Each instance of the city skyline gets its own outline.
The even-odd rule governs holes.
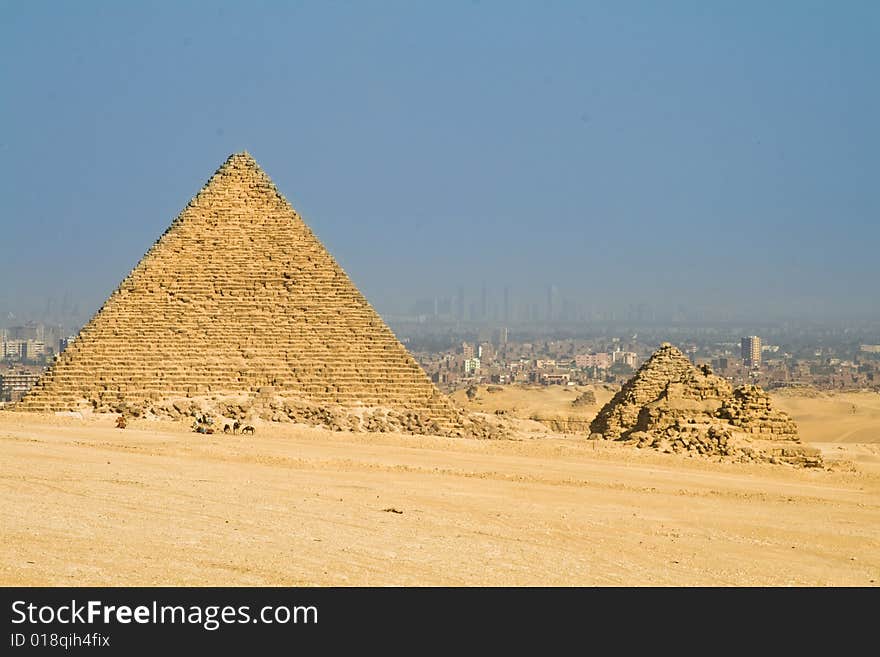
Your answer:
[[[383,306],[371,302],[380,314],[390,322],[456,323],[500,326],[505,325],[585,326],[614,322],[636,325],[677,325],[681,324],[724,325],[734,323],[761,326],[785,324],[791,322],[804,321],[819,325],[843,327],[866,322],[873,325],[880,319],[869,312],[831,317],[814,316],[807,313],[790,313],[741,312],[722,304],[708,305],[680,303],[669,306],[652,302],[621,299],[616,303],[600,304],[591,300],[587,294],[575,295],[555,285],[521,290],[510,285],[469,287],[461,285],[452,287],[446,294],[416,296],[392,301]],[[67,291],[59,297],[37,298],[15,309],[0,304],[0,329],[33,324],[64,328],[69,334],[81,329],[100,308],[101,301],[93,307],[71,301],[72,295]]]

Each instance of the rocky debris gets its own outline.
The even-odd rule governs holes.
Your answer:
[[[803,467],[819,467],[823,464],[820,452],[799,443],[796,425],[787,414],[772,408],[770,396],[758,386],[742,386],[734,390],[728,382],[713,374],[708,367],[697,368],[675,347],[665,343],[599,412],[590,426],[589,439],[621,440],[641,448],[651,448],[668,453],[679,453],[745,462],[783,463]],[[781,446],[778,441],[789,441]]]
[[[220,426],[225,422],[251,422],[257,419],[270,422],[293,423],[326,428],[335,431],[369,432],[384,433],[388,432],[486,439],[502,439],[510,437],[510,432],[503,419],[491,420],[453,407],[450,421],[442,422],[417,408],[413,409],[363,406],[355,407],[337,405],[319,404],[307,399],[260,393],[255,395],[240,395],[229,397],[205,397],[164,400],[157,402],[122,402],[96,407],[95,411],[122,413],[132,417],[161,417],[173,419],[199,418],[207,416],[219,418]]]
[[[798,440],[797,425],[785,412],[773,409],[769,395],[760,387],[755,385],[745,385],[737,388],[729,398],[725,399],[717,415],[745,433],[758,434],[765,438],[784,440]]]
[[[781,447],[777,444],[753,440],[723,426],[693,423],[677,423],[663,432],[651,431],[636,431],[629,434],[627,442],[641,448],[652,448],[665,453],[687,454],[695,456],[716,457],[720,460],[740,462],[784,464],[801,467],[823,467],[823,461],[818,450],[799,444]]]
[[[703,455],[716,455],[729,456],[736,453],[732,433],[720,427],[683,421],[679,420],[662,432],[654,431],[634,431],[629,436],[627,441],[641,448],[647,446],[668,452],[691,452]]]
[[[589,430],[590,422],[588,418],[564,416],[565,415],[545,415],[536,413],[531,415],[530,420],[538,422],[549,428],[552,431],[558,433],[582,433]]]
[[[583,392],[574,400],[572,402],[572,407],[577,408],[596,405],[597,401],[594,390],[590,389]]]

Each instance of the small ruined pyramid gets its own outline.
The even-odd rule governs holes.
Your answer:
[[[599,412],[589,427],[594,437],[615,440],[625,440],[639,447],[649,447],[662,451],[749,461],[780,463],[808,467],[822,466],[822,458],[818,450],[801,444],[796,425],[786,413],[773,409],[769,395],[758,386],[746,385],[735,389],[724,379],[712,373],[708,366],[695,367],[678,348],[665,342]]]
[[[89,405],[99,410],[172,398],[269,392],[322,404],[395,408],[443,422],[456,412],[250,155],[242,152],[229,157],[112,294],[69,347],[17,407],[24,410],[68,410]]]
[[[723,398],[731,393],[731,386],[720,377],[704,374],[693,365],[684,353],[669,343],[664,343],[638,370],[601,410],[590,425],[591,432],[601,434],[608,439],[617,439],[636,428],[643,407],[668,395],[670,385],[682,384],[680,394],[697,399],[711,397]]]

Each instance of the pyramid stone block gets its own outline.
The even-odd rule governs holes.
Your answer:
[[[454,416],[456,412],[250,155],[241,153],[230,156],[119,286],[74,341],[17,407],[34,411],[64,410],[88,404],[96,408],[119,403],[142,404],[179,397],[258,394],[261,390],[323,404],[403,409],[443,422]]]

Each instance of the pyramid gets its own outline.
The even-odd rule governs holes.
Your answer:
[[[721,378],[696,368],[684,353],[669,343],[664,343],[637,371],[599,412],[589,427],[592,433],[598,433],[609,439],[617,439],[638,428],[640,414],[645,406],[672,395],[679,399],[688,399],[696,402],[717,399],[719,403],[731,393],[731,386]]]
[[[823,462],[818,450],[801,444],[795,423],[784,412],[773,409],[769,395],[758,386],[746,385],[733,389],[730,383],[711,372],[708,366],[695,367],[678,348],[665,342],[645,363],[609,402],[599,412],[589,427],[593,437],[626,441],[639,447],[649,447],[662,451],[746,461],[780,463],[804,467],[820,467]]]
[[[255,394],[263,392],[344,407],[381,407],[398,409],[443,422],[457,413],[250,155],[242,152],[228,158],[113,293],[17,408],[32,411],[68,410],[83,407],[105,408],[123,404],[145,404],[171,398]]]

